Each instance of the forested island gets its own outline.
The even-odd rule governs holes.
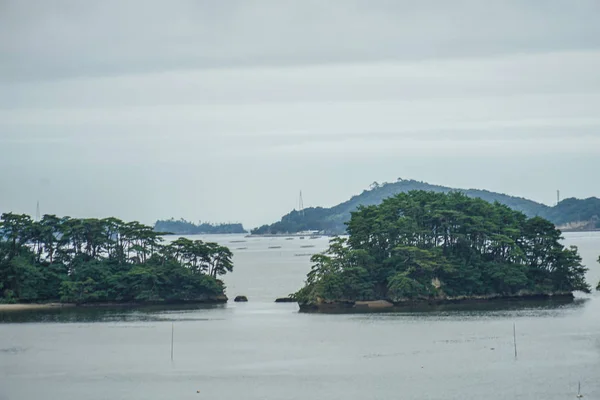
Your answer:
[[[40,221],[34,221],[27,215],[4,213],[0,218],[0,302],[8,303],[23,302],[59,302],[80,304],[115,303],[169,303],[192,302],[225,302],[224,286],[219,277],[233,269],[232,254],[228,248],[217,244],[180,238],[168,244],[163,244],[162,234],[154,231],[152,227],[135,222],[124,222],[116,218],[94,219],[59,218],[53,215],[44,215]]]
[[[215,224],[199,221],[198,224],[182,219],[176,220],[172,218],[168,220],[157,220],[154,226],[155,231],[167,234],[189,235],[194,234],[243,234],[247,232],[241,223],[223,223]]]
[[[586,199],[579,199],[569,198],[552,207],[528,199],[477,189],[457,189],[418,181],[399,178],[396,182],[384,183],[373,182],[368,189],[346,201],[330,208],[316,207],[305,208],[301,211],[294,210],[282,217],[280,221],[253,229],[251,233],[256,235],[293,233],[314,230],[333,235],[343,234],[347,231],[345,223],[350,219],[350,214],[360,206],[376,205],[381,203],[385,198],[415,190],[422,190],[440,193],[460,192],[470,197],[483,199],[491,203],[498,202],[507,206],[516,211],[522,212],[529,217],[539,216],[548,220],[558,226],[562,226],[564,230],[600,230],[600,199],[594,197]]]
[[[438,193],[427,191],[411,191],[388,198],[379,205],[362,206],[352,214],[347,226],[348,238],[334,238],[326,252],[312,256],[313,266],[307,277],[306,285],[294,295],[302,311],[322,310],[355,307],[362,301],[381,301],[385,304],[396,305],[505,297],[521,297],[572,296],[573,291],[591,292],[585,280],[585,268],[575,247],[565,248],[560,242],[561,234],[551,222],[539,217],[528,218],[525,214],[498,203],[491,203],[459,193]]]

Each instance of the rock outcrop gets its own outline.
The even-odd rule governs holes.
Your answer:
[[[511,295],[505,295],[497,294],[481,296],[467,296],[409,299],[399,299],[393,302],[386,300],[358,301],[346,300],[325,300],[319,297],[316,301],[308,303],[299,303],[300,312],[320,312],[327,313],[350,312],[357,312],[400,311],[413,308],[426,308],[447,305],[461,305],[494,302],[525,301],[529,302],[534,301],[553,301],[567,304],[573,301],[574,295],[569,292],[560,292],[556,293],[522,293]]]
[[[281,297],[283,298],[278,298],[274,301],[277,303],[292,303],[297,301],[292,297]]]

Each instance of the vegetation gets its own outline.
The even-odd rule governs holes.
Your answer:
[[[600,199],[592,198],[584,200],[572,199],[563,200],[556,207],[550,207],[530,200],[482,190],[470,189],[466,190],[434,185],[413,180],[403,180],[399,178],[397,182],[380,184],[375,181],[369,189],[345,202],[330,208],[317,207],[304,209],[302,213],[295,210],[284,216],[280,221],[270,225],[264,225],[251,231],[255,234],[265,234],[292,233],[307,230],[317,230],[332,234],[345,234],[346,227],[345,223],[350,219],[351,212],[355,211],[359,206],[379,205],[385,198],[415,190],[422,190],[440,193],[460,192],[469,197],[482,199],[491,203],[498,202],[524,214],[529,217],[539,216],[545,218],[558,225],[580,221],[589,221],[600,215]],[[600,228],[600,220],[593,223]]]
[[[59,218],[53,215],[46,215],[37,223],[28,216],[6,213],[0,217],[0,302],[28,302],[59,301],[71,303],[114,302],[170,302],[212,300],[224,297],[224,286],[218,277],[232,270],[232,253],[225,247],[212,243],[207,243],[180,238],[167,245],[163,245],[161,235],[148,226],[135,222],[126,223],[116,218],[92,219]]]
[[[237,223],[215,224],[198,222],[198,224],[182,219],[178,220],[172,218],[168,220],[159,220],[155,222],[154,229],[155,231],[167,234],[184,234],[188,235],[195,234],[239,234],[246,233],[246,231],[241,223]]]
[[[600,199],[593,197],[586,199],[579,199],[571,198],[563,200],[557,205],[553,207],[549,207],[542,215],[557,225],[561,225],[581,221],[589,221],[593,222],[595,228],[600,228],[600,220],[597,219],[600,217]]]
[[[575,247],[566,248],[559,242],[561,234],[552,223],[539,217],[528,218],[524,214],[499,203],[491,203],[456,192],[447,194],[422,191],[411,191],[384,200],[381,205],[362,206],[352,215],[347,227],[349,238],[334,238],[326,252],[312,256],[313,265],[305,285],[295,296],[301,304],[312,304],[324,301],[388,300],[395,302],[410,300],[467,296],[480,296],[569,293],[577,290],[589,292],[590,288],[583,278],[586,270]]]

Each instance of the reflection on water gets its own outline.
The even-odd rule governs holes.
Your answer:
[[[13,311],[0,311],[0,323],[25,323],[29,322],[46,323],[79,323],[112,322],[192,321],[203,321],[223,319],[227,316],[216,311],[220,311],[227,312],[227,304],[208,305],[204,304],[186,305],[152,305],[140,307],[127,307],[123,306],[105,307],[74,307]],[[557,315],[560,310],[582,308],[589,299],[584,298],[572,299],[563,298],[544,300],[497,300],[473,303],[463,303],[432,305],[413,305],[391,310],[377,310],[373,311],[365,310],[357,313],[347,309],[339,311],[335,314],[380,314],[419,317],[423,318],[444,316],[451,317],[489,317],[510,315],[515,316],[540,316]],[[198,314],[199,311],[214,311],[206,313]],[[274,309],[280,306],[274,305]]]
[[[179,305],[175,306],[155,305],[136,307],[117,306],[113,307],[74,307],[39,309],[0,312],[0,323],[21,323],[28,322],[51,323],[71,323],[116,322],[153,321],[190,320],[188,321],[208,320],[208,318],[181,317],[182,313],[206,310],[216,310],[226,308],[224,304],[207,305],[203,304],[195,304],[193,305]]]
[[[571,314],[575,311],[582,310],[590,299],[585,298],[570,300],[522,301],[492,301],[488,303],[466,304],[449,304],[445,305],[413,307],[400,311],[367,312],[353,315],[369,314],[369,318],[382,320],[389,316],[395,316],[418,320],[435,319],[464,320],[477,320],[511,318],[539,318],[558,317]]]

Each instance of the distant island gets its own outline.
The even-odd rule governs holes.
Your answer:
[[[5,213],[0,216],[0,303],[15,303],[56,302],[80,304],[119,303],[145,304],[150,303],[212,302],[227,302],[223,284],[219,277],[233,270],[232,253],[227,247],[212,243],[180,238],[168,244],[162,244],[162,234],[145,225],[135,222],[124,222],[116,218],[94,219],[81,219],[44,215],[40,221],[34,221],[27,215]]]
[[[176,220],[172,218],[168,220],[159,220],[155,222],[154,229],[155,231],[167,234],[190,235],[195,234],[243,234],[247,232],[241,223],[223,223],[215,224],[198,222],[198,224],[182,219]]]
[[[413,180],[404,180],[399,178],[397,182],[380,184],[375,182],[366,190],[347,201],[330,208],[314,207],[306,208],[301,211],[295,210],[282,217],[280,221],[254,229],[250,233],[257,235],[294,233],[302,231],[318,231],[333,235],[345,233],[346,229],[345,223],[350,219],[350,214],[360,206],[365,206],[381,204],[384,199],[400,193],[404,193],[414,190],[421,190],[442,193],[459,192],[473,198],[479,198],[491,203],[498,202],[524,214],[529,217],[539,216],[552,222],[564,231],[575,230],[589,230],[600,229],[600,199],[594,197],[583,200],[571,198],[561,201],[558,205],[551,207],[531,200],[483,190],[471,189],[457,189],[425,183]]]
[[[423,303],[435,303],[502,298],[521,298],[572,297],[574,291],[590,292],[590,287],[585,280],[585,268],[575,247],[565,248],[560,242],[561,234],[551,222],[540,217],[528,218],[525,214],[500,203],[492,203],[457,192],[443,193],[428,191],[410,191],[386,199],[379,205],[361,206],[353,213],[347,226],[348,238],[334,238],[326,252],[312,256],[313,267],[307,276],[306,285],[294,295],[302,311],[321,311],[345,309],[390,307]]]

